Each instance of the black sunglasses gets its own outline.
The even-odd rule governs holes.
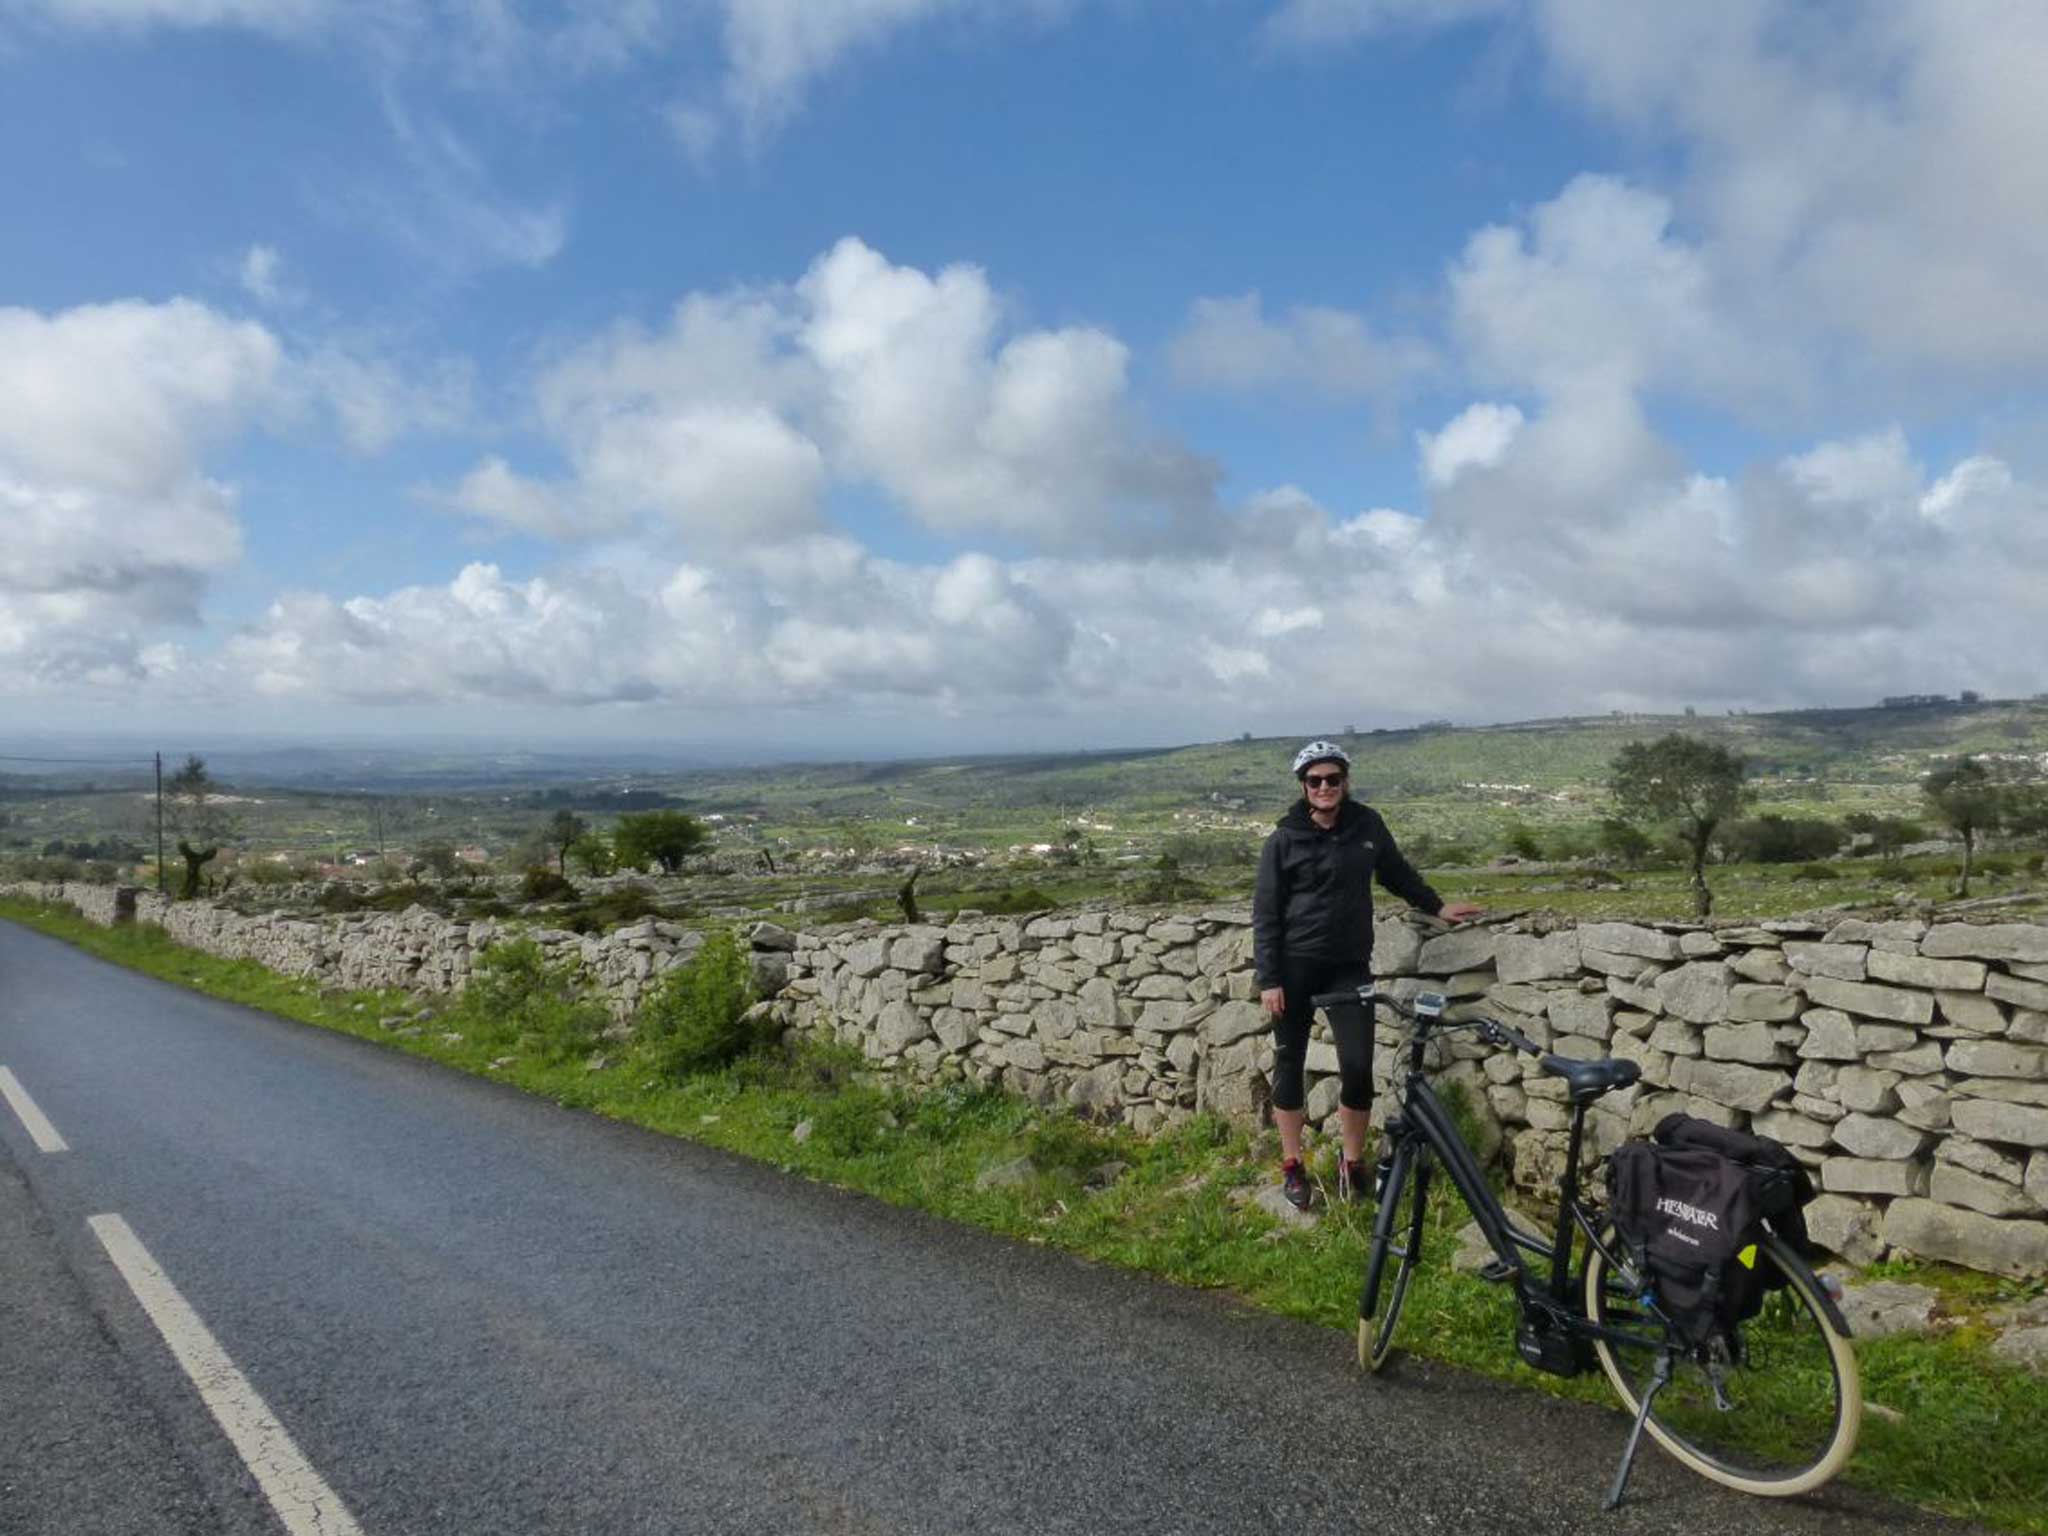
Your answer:
[[[1325,774],[1307,774],[1303,776],[1303,784],[1309,788],[1336,787],[1343,783],[1346,776],[1341,772]]]

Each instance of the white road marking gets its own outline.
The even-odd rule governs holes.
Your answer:
[[[0,1096],[4,1098],[24,1125],[34,1145],[44,1154],[69,1151],[69,1147],[8,1067],[0,1066]]]
[[[291,1437],[118,1214],[89,1216],[88,1223],[260,1486],[290,1536],[363,1536],[346,1507],[302,1455]]]

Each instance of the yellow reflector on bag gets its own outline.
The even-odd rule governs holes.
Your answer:
[[[1756,1265],[1758,1252],[1757,1244],[1748,1244],[1738,1252],[1738,1259],[1744,1267],[1754,1269]]]

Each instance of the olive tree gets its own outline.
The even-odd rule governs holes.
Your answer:
[[[1975,758],[1965,758],[1931,772],[1922,780],[1922,791],[1931,809],[1963,841],[1964,855],[1956,895],[1967,898],[1972,875],[1975,843],[1979,835],[1997,829],[2005,807],[2005,790]]]
[[[1712,897],[1703,868],[1716,827],[1742,810],[1755,796],[1745,784],[1746,766],[1741,756],[1724,747],[1676,732],[1649,743],[1629,743],[1611,763],[1610,787],[1622,815],[1629,820],[1673,825],[1690,854],[1696,914],[1703,918],[1711,913]]]
[[[619,868],[640,869],[651,863],[657,863],[665,873],[675,874],[685,859],[709,843],[710,831],[696,818],[683,812],[662,810],[620,816],[612,843]]]

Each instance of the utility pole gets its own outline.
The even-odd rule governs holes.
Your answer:
[[[164,859],[164,826],[162,768],[161,751],[154,756],[156,796],[157,867],[159,895],[167,894],[166,873]]]

